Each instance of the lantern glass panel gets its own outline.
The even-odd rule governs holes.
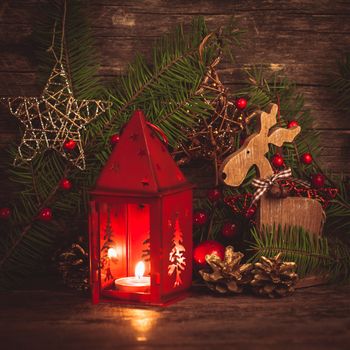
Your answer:
[[[100,256],[101,290],[103,295],[108,296],[115,295],[117,297],[119,292],[125,292],[116,287],[115,281],[122,278],[129,277],[135,277],[135,272],[138,276],[140,273],[145,277],[150,276],[150,258],[149,254],[150,250],[150,205],[141,203],[102,203],[99,209],[100,237]],[[147,290],[143,290],[142,293],[149,293],[151,288],[147,288]],[[134,271],[138,265],[138,272]],[[132,288],[126,292],[133,292]],[[136,289],[134,292],[139,293]]]

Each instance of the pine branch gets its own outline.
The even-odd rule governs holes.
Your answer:
[[[236,92],[236,96],[245,96],[249,98],[249,103],[248,114],[255,110],[264,110],[271,103],[278,103],[279,107],[279,116],[277,125],[285,128],[290,120],[297,120],[303,130],[291,144],[286,144],[281,148],[270,145],[267,157],[270,160],[275,153],[281,153],[285,161],[286,166],[291,167],[295,177],[304,178],[308,179],[315,169],[314,165],[305,166],[301,164],[299,155],[309,151],[315,160],[319,152],[317,133],[313,132],[309,133],[312,126],[312,118],[309,111],[304,106],[304,96],[297,91],[296,84],[283,76],[281,72],[271,74],[261,66],[246,70],[247,78],[248,82],[246,87]],[[249,184],[255,175],[255,170],[247,176],[243,186]],[[249,126],[247,136],[253,132],[256,127],[256,123],[252,122]]]
[[[114,102],[115,108],[111,121],[102,127],[108,133],[114,133],[116,129],[113,124],[122,118],[125,122],[131,113],[131,109],[142,108],[149,117],[151,122],[163,129],[172,145],[177,143],[185,136],[180,127],[189,127],[194,124],[196,115],[208,115],[208,106],[204,101],[204,96],[199,96],[195,94],[208,66],[217,56],[221,38],[213,35],[212,39],[206,40],[208,32],[202,17],[193,21],[190,34],[185,35],[182,26],[178,27],[173,35],[167,36],[159,41],[154,51],[154,67],[149,67],[139,56],[129,68],[129,72],[115,89],[110,91],[110,98]],[[238,36],[238,32],[231,30],[232,36]],[[198,53],[202,50],[201,60]]]
[[[158,82],[162,75],[168,71],[169,69],[180,61],[185,59],[191,56],[196,52],[198,51],[198,48],[194,48],[180,56],[176,57],[171,61],[161,68],[158,72],[156,70],[155,75],[151,75],[147,81],[142,85],[134,93],[126,103],[118,110],[116,112],[117,115],[122,115],[137,99],[143,92],[153,84]],[[108,123],[104,125],[107,129],[111,126],[111,122]]]
[[[37,200],[38,205],[40,205],[40,198],[37,188],[35,175],[33,169],[32,163],[30,163],[30,169],[32,177],[33,189],[34,192]]]
[[[335,76],[334,79],[330,85],[330,87],[335,93],[336,98],[338,107],[348,110],[350,106],[350,52],[342,54],[344,55],[338,63],[338,71]]]
[[[164,40],[155,53],[155,59],[158,63],[151,70],[141,59],[131,66],[129,72],[112,96],[115,103],[115,110],[102,116],[88,127],[82,136],[85,149],[87,170],[82,172],[74,168],[68,168],[65,160],[57,152],[43,151],[30,164],[25,163],[18,167],[10,167],[9,173],[14,183],[18,184],[18,195],[13,206],[13,213],[10,227],[3,227],[7,232],[0,236],[0,283],[2,288],[14,286],[19,279],[40,268],[40,263],[51,252],[57,232],[62,229],[59,220],[86,214],[88,199],[88,191],[94,183],[102,165],[109,155],[111,148],[107,147],[110,133],[116,131],[130,117],[132,108],[144,108],[147,114],[153,116],[152,121],[157,125],[157,117],[165,115],[167,119],[159,120],[159,124],[173,137],[173,141],[182,136],[178,129],[179,124],[191,125],[193,115],[201,114],[205,115],[207,106],[194,92],[205,73],[205,64],[214,58],[217,44],[217,40],[203,49],[204,62],[198,63],[198,47],[206,33],[204,21],[200,20],[193,25],[191,33],[185,38],[180,29],[176,35]],[[82,1],[74,0],[68,2],[63,62],[68,72],[76,97],[89,99],[106,94],[96,76],[97,69],[96,60],[88,30],[81,8]],[[54,55],[49,55],[46,51],[51,45],[55,53],[59,52],[60,43],[58,39],[62,33],[60,29],[62,9],[62,1],[54,0],[42,12],[45,16],[40,16],[37,34],[37,46],[41,52],[38,56],[44,81],[54,65]],[[49,222],[42,222],[36,219],[40,210],[49,205],[54,212],[55,219]],[[58,183],[63,176],[74,180],[74,188],[68,192],[58,191]],[[57,34],[52,42],[52,30]],[[119,108],[119,114],[112,113]],[[13,148],[11,152],[16,155]],[[109,129],[106,133],[106,125]]]
[[[81,177],[80,188],[75,188],[68,193],[63,194],[59,189],[59,180],[69,174],[72,178],[79,172],[74,169],[70,170],[70,166],[57,152],[43,152],[30,163],[24,163],[18,167],[9,167],[9,174],[12,180],[18,187],[16,202],[12,204],[13,212],[9,226],[0,227],[1,232],[0,239],[0,282],[1,288],[11,288],[23,277],[40,268],[40,262],[53,250],[56,234],[61,230],[60,217],[68,218],[81,210],[83,201],[87,202],[87,180]],[[91,40],[86,38],[87,28],[84,18],[79,10],[79,1],[69,1],[67,41],[65,49],[70,54],[66,56],[64,64],[69,67],[74,91],[82,98],[88,98],[98,94],[101,90],[94,75],[96,66],[91,65]],[[52,55],[48,55],[46,49],[50,47],[52,32],[55,23],[61,23],[62,1],[52,1],[46,9],[47,16],[40,16],[39,21],[43,20],[37,32],[40,43],[39,47],[46,53],[38,57],[45,72],[52,69],[54,63]],[[51,222],[41,222],[37,217],[40,210],[50,205],[55,217]],[[54,52],[59,52],[59,43],[56,39],[54,43]],[[18,149],[11,149],[12,160]],[[43,80],[47,78],[47,74],[43,74]]]
[[[350,248],[346,246],[339,241],[329,242],[327,238],[322,237],[308,233],[302,227],[290,227],[283,230],[280,225],[277,229],[274,227],[264,227],[259,232],[255,227],[251,231],[251,238],[249,250],[254,254],[249,261],[257,261],[262,256],[270,257],[275,255],[279,252],[283,252],[283,259],[287,261],[295,261],[297,264],[297,270],[300,277],[312,274],[316,274],[329,275],[333,281],[346,280],[350,279]]]
[[[310,179],[311,174],[320,172],[325,174],[329,185],[338,188],[342,188],[342,180],[332,179],[332,177],[327,175],[327,170],[321,168],[318,163],[319,146],[318,134],[312,130],[312,118],[309,111],[304,108],[304,98],[296,89],[295,84],[279,74],[268,75],[263,68],[255,67],[247,72],[249,83],[247,87],[239,92],[238,95],[249,95],[251,109],[264,109],[269,103],[279,101],[281,114],[279,123],[282,127],[286,127],[288,121],[293,119],[297,120],[302,129],[301,133],[292,144],[283,146],[283,151],[278,150],[274,147],[270,147],[270,151],[266,157],[271,158],[276,151],[282,153],[285,160],[286,165],[292,168],[294,176],[299,178]],[[350,213],[349,209],[350,205],[345,190],[341,190],[331,204],[327,209],[327,219],[328,217],[327,229],[332,228],[331,232],[346,228],[346,232],[350,232],[350,226],[349,221]],[[300,162],[300,156],[306,152],[311,153],[313,158],[312,164],[306,166]],[[247,176],[245,183],[250,183],[253,177]],[[345,67],[342,74],[348,74]]]
[[[16,249],[23,239],[30,231],[35,223],[35,218],[31,217],[28,222],[21,230],[20,234],[16,238],[11,241],[11,246],[7,248],[6,252],[0,261],[0,273],[4,264],[9,260]],[[50,206],[55,199],[55,195],[56,195],[59,188],[58,182],[57,184],[52,190],[50,194],[43,200],[38,201],[36,216],[43,209],[48,206]],[[69,168],[68,164],[63,171],[63,178],[67,175]],[[28,166],[32,169],[32,163]]]

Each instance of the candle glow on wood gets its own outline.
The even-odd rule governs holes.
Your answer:
[[[116,316],[120,318],[121,314],[123,318],[131,323],[131,325],[134,331],[135,337],[138,342],[144,342],[148,340],[149,334],[156,325],[157,322],[160,317],[160,312],[155,310],[127,308],[122,308]]]
[[[139,292],[148,293],[150,289],[150,277],[148,276],[143,276],[145,271],[145,266],[144,262],[141,261],[136,264],[135,269],[135,276],[133,277],[126,277],[120,278],[115,281],[115,285],[116,287],[119,291],[135,293]]]

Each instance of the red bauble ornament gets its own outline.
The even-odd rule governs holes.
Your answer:
[[[66,178],[65,178],[61,179],[61,180],[59,184],[59,187],[64,190],[68,190],[67,191],[71,189],[72,188],[72,184],[70,180]]]
[[[42,208],[40,212],[38,218],[43,221],[51,221],[53,216],[51,208]]]
[[[221,191],[218,189],[211,189],[213,190],[209,190],[207,195],[209,200],[212,202],[214,202],[218,201],[221,197]]]
[[[287,128],[291,128],[294,127],[299,126],[299,123],[295,120],[293,120],[288,123]]]
[[[276,154],[272,157],[271,164],[272,162],[273,166],[278,167],[282,167],[284,165],[284,161],[283,157],[279,154]]]
[[[227,238],[231,238],[235,236],[237,232],[237,225],[234,223],[228,222],[223,225],[221,232],[222,236],[226,237]]]
[[[237,108],[243,110],[246,108],[247,104],[247,100],[244,98],[238,98],[235,102],[236,109]]]
[[[308,165],[312,163],[313,159],[310,153],[305,153],[301,156],[301,160],[304,164]]]
[[[248,208],[245,214],[245,217],[249,219],[250,219],[255,215],[256,211],[256,207],[251,207],[249,208]]]
[[[198,211],[193,214],[193,223],[197,225],[204,225],[208,220],[208,216],[206,212],[204,211]]]
[[[313,187],[316,188],[320,188],[324,187],[325,181],[325,176],[323,174],[317,173],[319,174],[313,174],[311,177],[311,182]]]
[[[64,144],[64,148],[66,151],[70,151],[74,150],[76,146],[76,142],[73,140],[67,140]]]
[[[11,215],[11,209],[8,207],[3,207],[1,208],[0,209],[0,219],[9,219]]]
[[[222,260],[224,259],[225,249],[225,247],[220,243],[216,241],[212,240],[208,240],[201,243],[197,246],[195,247],[194,252],[194,260],[198,265],[203,266],[207,263],[205,259],[206,255],[215,254],[219,256]]]
[[[119,134],[115,134],[111,136],[110,139],[110,143],[113,147],[114,146],[119,142],[120,138]]]

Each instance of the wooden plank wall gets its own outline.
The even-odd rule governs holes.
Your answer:
[[[350,1],[318,0],[194,0],[190,1],[184,0],[93,0],[88,2],[91,9],[92,31],[101,54],[101,67],[99,73],[104,79],[108,80],[123,73],[129,63],[137,53],[143,53],[150,61],[154,40],[170,30],[177,24],[181,22],[189,23],[194,15],[204,15],[210,26],[214,27],[228,20],[233,15],[241,27],[247,29],[245,48],[236,51],[237,63],[233,65],[227,61],[221,65],[220,71],[226,84],[233,89],[242,82],[242,76],[238,72],[239,68],[248,67],[253,64],[263,64],[272,70],[283,70],[287,76],[295,80],[306,99],[306,105],[313,111],[314,121],[313,128],[320,133],[322,148],[321,163],[336,172],[344,172],[350,174],[350,124],[348,114],[334,108],[334,96],[327,86],[336,68],[336,63],[342,52],[350,47]],[[33,59],[30,37],[32,30],[33,22],[38,15],[37,6],[42,0],[12,1],[0,0],[0,96],[31,95],[39,94],[42,88],[36,81],[36,63]],[[0,164],[4,163],[3,150],[7,143],[19,138],[18,124],[3,107],[0,111],[0,147],[1,157]],[[5,190],[1,185],[0,193]]]

